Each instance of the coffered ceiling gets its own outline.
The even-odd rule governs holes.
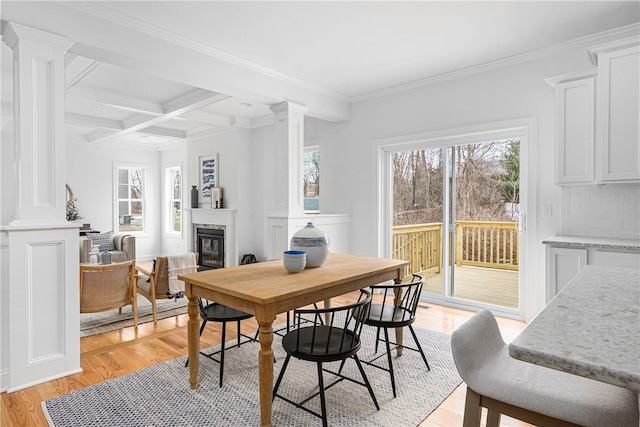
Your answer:
[[[636,1],[414,1],[240,2],[200,1],[79,1],[68,2],[2,1],[0,7],[4,27],[8,21],[60,35],[74,42],[66,56],[66,115],[68,140],[90,143],[122,143],[161,146],[237,127],[251,129],[273,120],[268,106],[286,100],[307,106],[311,116],[336,121],[348,119],[350,104],[498,65],[509,58],[526,57],[593,34],[640,23],[640,4]],[[2,131],[11,127],[11,50],[2,43]]]

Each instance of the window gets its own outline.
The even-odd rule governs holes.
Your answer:
[[[116,180],[115,184],[116,204],[116,219],[114,227],[115,232],[142,233],[146,231],[146,222],[147,217],[146,210],[146,198],[147,168],[143,166],[132,166],[116,165]]]
[[[318,145],[304,148],[303,183],[304,207],[304,212],[319,212],[320,196],[320,176],[319,165],[320,155]]]
[[[166,225],[166,233],[172,235],[181,235],[182,224],[181,220],[182,202],[182,183],[181,166],[173,166],[165,168],[165,184],[166,192],[165,205],[166,207],[165,218],[167,218]]]

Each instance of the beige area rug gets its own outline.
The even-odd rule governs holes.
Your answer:
[[[133,326],[133,314],[131,305],[122,308],[122,313],[120,314],[117,309],[103,312],[80,314],[80,336],[85,337],[126,327]],[[157,316],[158,320],[173,316],[187,313],[188,298],[184,297],[176,300],[170,299],[157,301]],[[138,295],[137,299],[138,313],[138,323],[153,322],[151,302],[142,296]]]
[[[185,366],[186,356],[175,359],[42,402],[41,406],[50,426],[63,427],[107,426],[114,427],[147,426],[206,426],[217,427],[256,426],[260,425],[257,343],[247,343],[238,348],[229,348],[225,353],[225,371],[223,388],[218,387],[218,364],[204,357],[200,357],[199,386],[192,391],[189,384],[189,370]],[[388,372],[365,365],[364,367],[380,405],[380,411],[376,410],[365,387],[346,381],[340,382],[326,391],[329,425],[356,427],[414,427],[426,418],[461,382],[451,354],[450,336],[420,328],[415,329],[432,369],[428,372],[418,353],[406,350],[402,357],[393,359],[399,396],[393,398]],[[315,392],[319,381],[314,363],[292,359],[287,369],[279,393],[294,399],[301,399]],[[273,426],[321,426],[320,420],[280,399],[273,402]],[[358,354],[362,360],[368,360],[374,353],[375,328],[367,328],[362,336],[362,347]],[[278,374],[286,357],[277,334],[272,342],[275,356],[274,375]],[[348,360],[343,372],[353,378],[360,378],[355,362]],[[307,405],[314,410],[319,410],[319,397],[314,397]],[[336,371],[339,367],[339,363],[329,363],[326,367]],[[332,379],[332,375],[326,372],[324,376],[326,386]],[[411,335],[406,333],[407,346],[414,343]]]

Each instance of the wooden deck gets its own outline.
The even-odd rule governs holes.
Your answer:
[[[498,305],[511,308],[518,308],[519,300],[518,271],[503,270],[488,268],[468,266],[457,266],[455,272],[455,297],[467,300]],[[442,289],[443,277],[441,273],[424,273],[425,281],[424,292],[443,295]]]

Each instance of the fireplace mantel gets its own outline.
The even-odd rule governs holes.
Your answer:
[[[187,210],[191,213],[191,223],[206,224],[230,226],[235,226],[236,209],[211,209],[195,208]]]
[[[238,265],[238,260],[236,236],[235,229],[236,209],[213,209],[195,208],[193,209],[185,209],[187,221],[190,226],[189,241],[189,247],[194,248],[193,233],[193,227],[199,225],[211,225],[223,227],[225,231],[225,266],[228,267]]]

